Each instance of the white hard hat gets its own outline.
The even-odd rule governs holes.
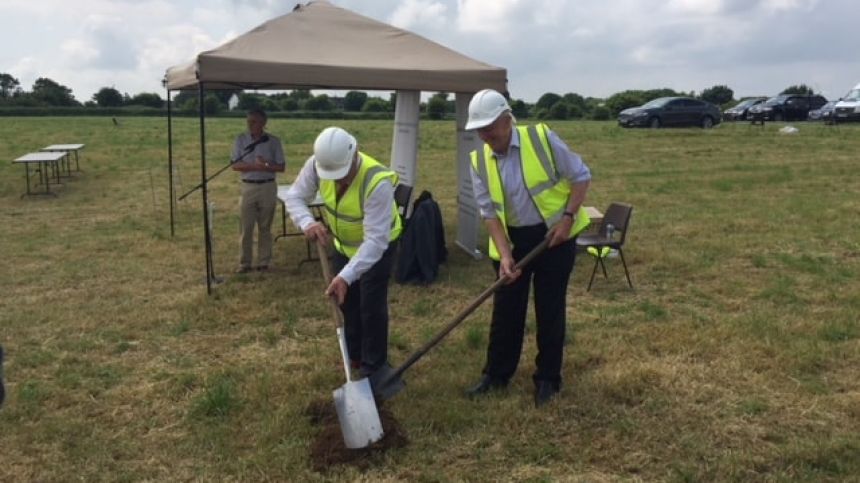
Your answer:
[[[498,92],[492,89],[485,89],[476,93],[471,99],[468,110],[469,114],[467,123],[464,129],[469,130],[478,129],[487,126],[493,122],[503,113],[512,110],[504,96]]]
[[[314,147],[315,168],[319,178],[327,180],[338,180],[344,178],[348,173],[357,148],[356,139],[346,131],[338,127],[328,127],[321,132],[315,140]]]

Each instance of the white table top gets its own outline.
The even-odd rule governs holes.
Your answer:
[[[281,202],[284,203],[286,202],[286,195],[291,186],[290,184],[278,184],[278,190],[277,195]],[[317,206],[323,206],[324,202],[320,194],[318,192],[315,199],[308,205],[312,207]]]
[[[42,148],[43,151],[73,151],[83,149],[85,146],[85,144],[55,144]]]
[[[50,162],[57,161],[65,156],[65,152],[32,152],[24,155],[14,160],[14,162],[19,163]]]

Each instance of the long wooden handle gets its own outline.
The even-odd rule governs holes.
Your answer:
[[[328,253],[324,245],[318,242],[315,242],[318,252],[318,256],[320,260],[324,279],[327,287],[330,284],[333,277],[328,257]],[[333,296],[329,297],[337,329],[338,328],[343,328],[344,324],[344,320],[342,312],[337,302]]]
[[[441,331],[432,339],[414,353],[385,380],[380,385],[384,386],[386,382],[393,380],[397,378],[435,346],[486,300],[491,295],[503,285],[509,281],[508,277],[498,278],[498,280],[485,290],[464,309]],[[546,238],[515,265],[515,269],[518,270],[526,266],[546,249],[549,243],[549,238]]]

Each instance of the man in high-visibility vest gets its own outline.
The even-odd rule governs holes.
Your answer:
[[[361,376],[369,376],[372,385],[376,382],[373,377],[388,368],[387,350],[388,342],[388,286],[398,239],[402,230],[401,220],[394,203],[394,186],[397,181],[397,174],[357,148],[356,139],[346,131],[337,127],[328,127],[319,134],[314,143],[314,154],[306,162],[288,192],[285,202],[294,224],[302,230],[308,239],[324,244],[333,239],[335,250],[333,268],[336,274],[324,293],[336,299],[344,314],[348,352],[354,368],[359,368]],[[319,191],[324,203],[323,210],[324,224],[314,218],[308,207]]]
[[[471,175],[475,196],[490,237],[489,253],[499,277],[510,281],[495,293],[486,364],[480,382],[466,391],[471,398],[507,386],[517,367],[521,353],[529,296],[530,284],[534,284],[538,355],[533,376],[535,405],[541,406],[550,401],[560,390],[566,323],[566,292],[575,257],[575,236],[587,226],[590,220],[582,207],[591,178],[590,170],[578,155],[544,124],[517,127],[507,100],[497,91],[487,89],[477,93],[470,102],[466,130],[475,130],[484,144],[482,148],[471,153],[472,168]],[[546,238],[550,239],[548,249],[521,270],[515,268],[516,263]]]

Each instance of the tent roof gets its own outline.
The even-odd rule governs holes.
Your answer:
[[[206,88],[242,88],[275,89],[309,88],[475,92],[484,88],[506,91],[506,70],[477,61],[415,34],[354,13],[321,0],[297,6],[291,13],[275,18],[216,48],[199,54],[196,60],[169,68],[166,74],[166,88],[173,90],[197,88],[197,82],[203,82]]]

